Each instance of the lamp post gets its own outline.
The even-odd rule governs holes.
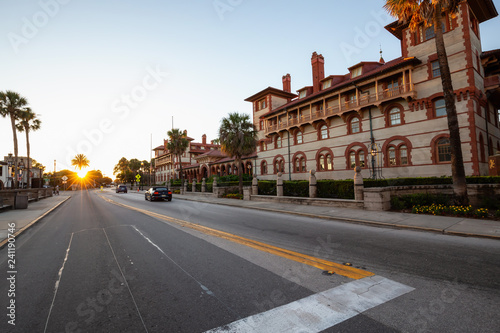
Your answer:
[[[143,176],[144,172],[144,162],[141,162],[141,166],[140,170],[142,173]],[[140,187],[142,191],[143,189],[142,185],[143,183],[143,177],[141,177],[140,180]]]
[[[9,152],[7,161],[8,163],[8,184],[10,180],[10,186],[11,190],[13,188],[12,171],[13,162],[12,157],[12,153],[10,153]]]
[[[18,164],[18,168],[20,171],[19,177],[20,177],[21,188],[24,188],[23,182],[24,174],[23,176],[24,163],[23,159],[21,159],[21,160]]]

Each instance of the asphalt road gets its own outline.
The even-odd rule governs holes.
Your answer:
[[[0,300],[5,313],[0,324],[0,332],[203,332],[214,329],[233,329],[232,323],[311,297],[325,291],[352,285],[353,279],[338,274],[326,275],[322,270],[172,222],[173,220],[193,223],[265,243],[280,248],[339,263],[346,263],[409,287],[410,291],[327,328],[323,332],[497,332],[500,325],[500,242],[494,240],[456,237],[411,231],[378,228],[295,216],[173,199],[173,202],[146,202],[143,196],[135,193],[117,194],[109,192],[78,192],[62,206],[16,240],[15,255],[16,263],[15,296],[11,298],[12,282],[2,278],[0,285]],[[8,247],[0,250],[0,270],[8,277]],[[15,326],[8,323],[9,301],[15,300]],[[169,218],[157,218],[108,201],[156,213]],[[308,318],[299,318],[297,324],[305,322]],[[300,327],[297,332],[310,332]]]

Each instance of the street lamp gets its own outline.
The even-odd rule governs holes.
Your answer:
[[[13,164],[12,153],[10,153],[9,152],[7,161],[8,163],[8,183],[10,180],[10,186],[11,190],[13,188],[12,173],[12,168]]]
[[[24,178],[23,171],[24,167],[25,167],[23,159],[21,159],[21,160],[18,164],[18,168],[20,171],[20,176],[21,188],[24,188],[23,182]]]

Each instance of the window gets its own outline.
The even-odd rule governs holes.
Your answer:
[[[266,108],[267,105],[266,100],[267,99],[262,99],[257,102],[258,106],[257,104],[257,110],[261,110]]]
[[[360,119],[357,117],[353,117],[351,120],[350,124],[351,134],[358,133],[360,132]]]
[[[273,166],[274,168],[274,174],[277,174],[279,172],[284,172],[284,168],[285,164],[283,159],[284,158],[280,157],[276,159]]]
[[[441,76],[440,68],[439,65],[439,61],[437,60],[431,62],[432,72],[432,77],[435,78]]]
[[[361,75],[362,73],[362,68],[361,66],[353,69],[352,68],[351,74],[351,78],[354,78]]]
[[[320,128],[320,138],[323,139],[328,139],[328,129],[326,125],[322,125]]]
[[[293,163],[294,168],[294,172],[298,173],[301,172],[306,172],[306,159],[304,155],[300,155],[296,157],[295,156]]]
[[[321,171],[329,171],[333,170],[332,155],[328,152],[321,152],[318,157],[318,170]]]
[[[299,92],[299,98],[303,98],[306,97],[306,93],[307,91],[305,90],[303,90]]]
[[[276,148],[282,148],[282,139],[279,135],[276,140]]]
[[[324,81],[322,84],[322,90],[326,89],[331,87],[332,80],[327,80],[328,81]]]
[[[425,33],[424,38],[425,36],[425,41],[426,41],[435,37],[435,34],[434,27],[432,24],[432,26],[425,28]],[[441,22],[442,28],[443,33],[446,32],[446,27],[444,22]]]
[[[362,168],[364,168],[366,164],[365,163],[365,152],[363,151],[359,151],[358,154],[358,158],[359,166]]]
[[[438,162],[450,162],[451,160],[451,153],[450,142],[448,138],[443,138],[438,141],[436,146],[437,152]]]
[[[262,175],[266,175],[267,173],[267,163],[266,161],[262,161],[261,164],[261,173]]]
[[[391,109],[389,113],[390,124],[391,126],[400,125],[401,123],[401,113],[399,108],[397,107],[395,107]]]
[[[356,165],[356,152],[352,151],[351,152],[349,155],[350,165],[351,170],[352,168],[353,170]]]
[[[264,128],[264,122],[262,119],[259,123],[259,130],[263,130]]]
[[[408,153],[408,149],[406,145],[401,143],[399,146],[390,145],[387,151],[388,157],[388,162],[389,166],[401,166],[408,165],[409,163]]]
[[[435,117],[439,117],[446,116],[446,109],[445,102],[443,98],[439,99],[434,101],[434,105]]]
[[[303,136],[302,132],[298,131],[296,134],[296,144],[302,144],[303,142]]]

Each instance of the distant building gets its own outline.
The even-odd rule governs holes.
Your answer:
[[[291,92],[291,78],[289,74],[283,76],[283,89],[269,87],[245,99],[253,104],[253,121],[259,132],[259,144],[256,162],[256,172],[260,179],[275,179],[278,172],[284,173],[285,179],[308,179],[310,170],[316,170],[318,179],[344,179],[353,177],[352,167],[360,166],[364,177],[374,175],[386,178],[451,175],[449,133],[439,68],[435,46],[433,27],[420,26],[416,32],[411,32],[406,25],[395,22],[385,28],[401,41],[402,57],[386,62],[381,56],[379,62],[361,62],[350,67],[347,74],[326,76],[324,72],[324,57],[314,52],[311,59],[313,84],[299,89],[296,94]],[[498,16],[492,0],[471,0],[460,2],[458,15],[443,14],[442,25],[456,99],[466,175],[488,175],[488,156],[500,150],[500,135],[498,111],[500,107],[500,50],[482,52],[479,24]]]

